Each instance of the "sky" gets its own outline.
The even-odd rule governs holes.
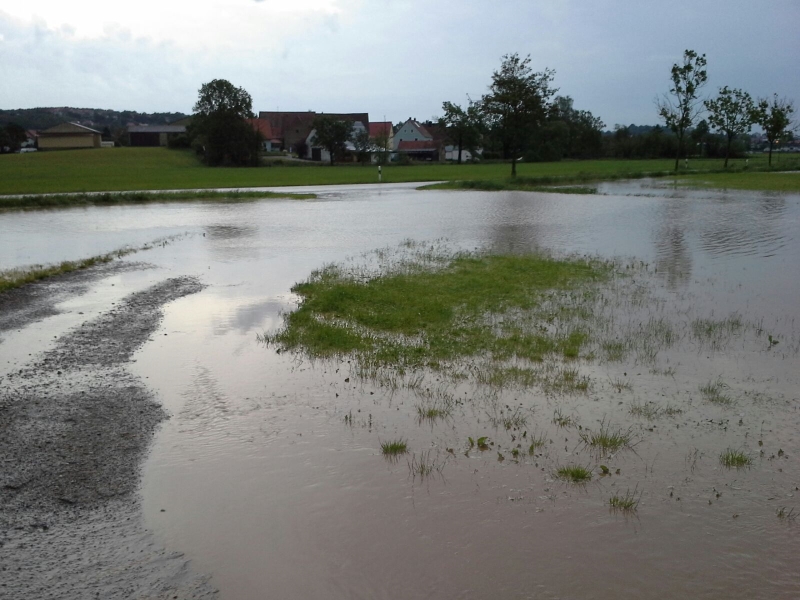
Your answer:
[[[368,112],[372,121],[436,118],[445,100],[460,104],[484,95],[504,54],[530,55],[533,70],[554,69],[558,94],[573,97],[575,108],[592,112],[610,128],[617,124],[657,124],[656,98],[668,90],[670,69],[687,48],[707,55],[709,82],[702,92],[712,97],[722,85],[743,89],[758,98],[777,94],[800,103],[800,0],[703,0],[387,0],[120,0],[101,2],[81,0],[0,0],[0,109],[66,106],[152,112],[191,112],[201,85],[214,79],[226,79],[251,93],[254,111]]]

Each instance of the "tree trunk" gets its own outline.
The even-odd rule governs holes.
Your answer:
[[[771,140],[769,143],[768,166],[771,166],[771,160],[772,156],[773,144]]]
[[[675,163],[674,171],[677,173],[679,168],[679,164],[680,152],[682,144],[682,136],[679,136],[678,138]]]
[[[512,165],[511,178],[516,177],[516,156],[512,156],[512,160],[511,165]]]
[[[724,168],[727,169],[732,139],[729,135],[727,141],[725,160],[724,163]]]

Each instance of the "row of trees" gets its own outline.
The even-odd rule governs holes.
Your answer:
[[[722,86],[715,98],[702,99],[700,92],[708,81],[706,57],[692,50],[685,50],[682,63],[672,65],[670,91],[657,100],[658,113],[672,136],[659,128],[653,128],[644,138],[635,140],[625,128],[617,128],[611,141],[603,139],[603,122],[589,111],[577,110],[570,96],[557,96],[558,89],[553,86],[554,70],[532,71],[530,55],[524,58],[515,53],[503,56],[500,68],[493,72],[488,92],[475,102],[469,96],[464,106],[448,101],[442,104],[443,116],[437,121],[448,141],[458,148],[458,163],[466,149],[473,154],[481,146],[486,158],[510,159],[512,177],[516,175],[518,160],[549,161],[565,158],[592,158],[607,154],[624,157],[674,155],[677,171],[681,154],[686,154],[687,139],[691,136],[694,143],[711,150],[723,140],[726,168],[735,140],[757,124],[763,129],[769,144],[769,164],[774,145],[790,131],[795,106],[779,96],[755,101],[746,91]],[[243,89],[235,87],[226,80],[215,80],[201,87],[193,121],[188,133],[193,146],[201,152],[209,165],[257,165],[261,138],[248,121],[253,116],[251,96]],[[389,155],[388,140],[371,139],[367,130],[354,131],[352,123],[327,115],[314,119],[315,143],[328,151],[331,163],[344,154],[349,141],[361,160],[368,160],[376,152],[385,161]],[[704,112],[708,119],[697,123]]]
[[[598,156],[602,151],[602,136],[603,122],[588,111],[575,110],[570,96],[556,96],[557,90],[552,84],[556,73],[549,69],[539,72],[532,71],[530,55],[524,58],[515,53],[503,56],[500,68],[493,73],[489,91],[477,102],[469,98],[465,107],[449,101],[442,104],[443,115],[438,124],[447,132],[447,140],[459,149],[458,162],[462,160],[462,151],[466,149],[473,153],[478,146],[483,147],[485,157],[510,159],[511,173],[515,177],[517,160],[559,160],[563,158],[587,158]]]
[[[712,128],[725,137],[725,168],[727,168],[732,144],[736,137],[748,133],[755,123],[762,127],[769,144],[769,164],[771,165],[772,151],[776,142],[789,133],[794,107],[791,101],[778,98],[777,93],[770,99],[753,100],[749,93],[726,86],[720,88],[717,97],[712,99],[701,99],[700,92],[707,82],[706,58],[693,50],[685,50],[682,63],[673,65],[671,72],[672,87],[657,103],[659,115],[677,138],[675,166],[677,172],[681,152],[684,148],[685,135],[704,112],[708,112],[708,122]]]

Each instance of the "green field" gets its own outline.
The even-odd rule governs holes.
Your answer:
[[[377,168],[373,166],[343,165],[339,166],[277,166],[257,168],[209,168],[200,163],[192,152],[155,148],[116,148],[104,149],[0,155],[0,195],[78,192],[235,188],[266,186],[296,186],[377,182]],[[567,182],[572,179],[599,180],[646,173],[671,171],[674,161],[666,160],[597,160],[518,164],[518,173],[523,178],[554,178]],[[383,168],[383,181],[387,183],[466,180],[484,180],[507,181],[511,166],[505,163],[463,165],[435,163],[409,166],[388,166]],[[700,178],[725,186],[749,188],[750,183],[760,189],[773,185],[773,174],[764,174],[751,181],[750,174],[737,173],[736,177],[720,176]],[[722,160],[690,160],[689,166],[692,171],[720,170]],[[794,156],[773,157],[773,168],[794,169],[800,168],[800,159]],[[750,160],[750,170],[766,166],[766,158],[758,156]],[[744,166],[744,160],[732,161],[731,170],[741,170]],[[789,190],[797,190],[795,178],[788,178]],[[781,175],[780,186],[786,185],[785,176]]]

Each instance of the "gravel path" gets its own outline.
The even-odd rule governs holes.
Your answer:
[[[168,416],[141,380],[124,368],[135,351],[158,329],[164,304],[204,288],[196,278],[181,277],[166,280],[129,296],[111,310],[67,333],[50,349],[21,370],[0,379],[0,598],[207,598],[216,596],[206,578],[193,573],[181,555],[166,554],[143,527],[138,496],[139,470],[157,425]],[[0,296],[0,330],[19,327],[54,312],[52,297],[30,286]],[[80,285],[82,279],[93,275],[78,274],[71,282]]]

